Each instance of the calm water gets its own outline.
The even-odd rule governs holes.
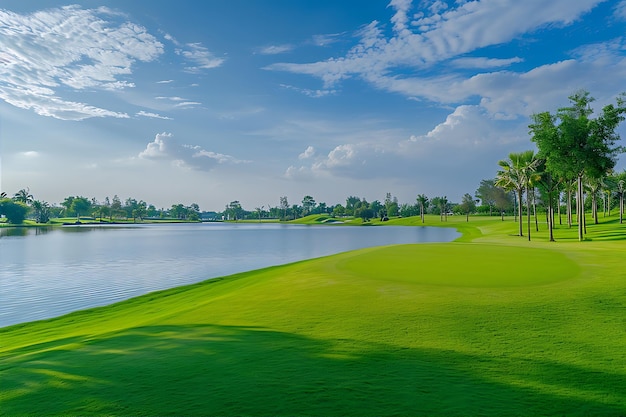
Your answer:
[[[109,304],[153,291],[201,281],[210,278],[367,247],[403,243],[451,241],[459,235],[455,230],[444,228],[412,227],[351,227],[208,223],[204,224],[183,224],[112,226],[78,226],[48,229],[0,229],[0,327],[23,322],[53,317],[81,309]]]

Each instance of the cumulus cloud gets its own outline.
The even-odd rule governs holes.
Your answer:
[[[139,153],[138,157],[142,159],[161,160],[168,160],[178,167],[202,171],[210,171],[220,164],[235,164],[249,162],[237,159],[229,155],[208,151],[197,145],[180,144],[176,141],[171,133],[164,132],[156,135],[154,140],[146,145],[146,149]]]
[[[78,6],[67,6],[23,15],[0,9],[0,36],[2,40],[2,52],[0,58],[0,98],[16,107],[32,110],[41,115],[70,120],[80,120],[92,117],[108,117],[129,118],[127,114],[67,99],[63,96],[70,89],[76,91],[91,89],[115,91],[135,87],[128,78],[132,73],[133,65],[138,61],[150,62],[163,53],[163,45],[141,26],[124,20],[122,16],[104,7],[96,9],[83,9]]]
[[[308,146],[306,150],[297,157],[300,159],[308,159],[314,156],[315,154],[315,150],[313,146]]]
[[[306,158],[299,157],[300,163],[289,166],[284,173],[286,179],[301,181],[314,178],[372,180],[381,180],[396,184],[403,183],[432,195],[448,188],[451,181],[470,192],[475,188],[476,178],[492,178],[497,168],[497,161],[513,150],[522,150],[530,148],[527,131],[527,121],[497,120],[480,105],[462,105],[457,107],[440,123],[424,134],[414,134],[401,137],[398,132],[371,131],[372,138],[365,137],[361,140],[345,136],[346,141],[327,150],[317,149]]]

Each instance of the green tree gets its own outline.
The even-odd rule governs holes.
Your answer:
[[[345,215],[345,209],[343,205],[339,204],[338,204],[333,207],[332,214],[335,217],[341,217]]]
[[[587,91],[581,90],[569,96],[570,106],[558,109],[556,113],[542,112],[532,116],[533,123],[529,125],[531,140],[538,145],[540,158],[546,158],[546,169],[555,175],[565,179],[576,179],[577,189],[578,238],[582,242],[584,235],[584,194],[583,179],[585,175],[589,178],[602,178],[614,168],[618,154],[624,150],[621,146],[616,145],[620,138],[616,131],[626,112],[624,92],[616,99],[616,105],[611,104],[604,106],[600,115],[594,119],[591,104],[594,100]]]
[[[474,199],[469,193],[465,193],[462,198],[462,201],[458,208],[460,208],[462,213],[466,214],[466,220],[468,223],[469,219],[469,214],[475,210],[476,208],[476,203]]]
[[[31,204],[34,214],[35,221],[38,223],[45,223],[49,222],[50,218],[50,207],[48,203],[44,201],[34,200]]]
[[[121,199],[116,195],[113,196],[111,203],[110,220],[112,221],[113,217],[119,216],[122,212],[122,206]]]
[[[15,201],[11,199],[7,198],[2,198],[0,201],[0,215],[5,215],[9,223],[14,224],[22,224],[24,221],[29,210],[29,207],[24,203],[20,201]]]
[[[307,195],[303,198],[302,203],[303,215],[305,216],[311,213],[313,209],[314,209],[316,205],[316,201],[315,200],[312,196],[308,195]]]
[[[80,215],[87,213],[91,210],[92,203],[89,199],[81,196],[77,196],[72,199],[71,209],[76,215],[78,222],[80,219]]]
[[[489,207],[489,215],[492,216],[492,211],[495,206],[498,195],[502,192],[502,188],[495,185],[496,179],[483,179],[480,183],[478,188],[475,193],[476,198],[480,200],[482,205]]]
[[[234,220],[236,221],[242,218],[243,212],[242,206],[238,200],[234,200],[236,201],[231,201],[226,207],[226,212],[229,220]]]
[[[362,219],[362,222],[369,222],[373,217],[373,210],[366,204],[361,204],[355,211],[355,217],[358,217]]]
[[[345,210],[345,214],[350,216],[350,215],[354,216],[355,214],[355,210],[360,204],[361,200],[359,197],[353,196],[349,196],[346,200]]]

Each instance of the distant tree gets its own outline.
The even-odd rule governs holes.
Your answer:
[[[239,201],[235,200],[236,201],[232,201],[226,206],[226,210],[229,220],[234,220],[236,221],[242,218],[243,210],[241,205]]]
[[[34,218],[37,223],[45,223],[49,222],[50,218],[50,207],[47,202],[38,200],[34,200],[31,204],[31,206],[34,212]]]
[[[354,196],[349,196],[346,200],[345,210],[345,214],[354,216],[355,214],[355,209],[360,205],[361,201],[362,200],[358,197]]]
[[[466,220],[468,223],[469,219],[469,214],[475,210],[476,208],[476,203],[474,199],[470,194],[467,193],[463,195],[461,205],[460,203],[459,207],[462,213],[466,214]]]
[[[111,202],[111,205],[110,220],[114,219],[112,218],[118,216],[122,213],[122,204],[120,198],[116,195],[115,194]]]
[[[283,213],[282,219],[285,220],[286,220],[287,216],[287,210],[289,209],[289,205],[288,201],[287,196],[281,196],[279,200],[279,206]]]
[[[480,200],[482,205],[485,205],[489,207],[489,215],[492,216],[492,210],[495,206],[497,194],[501,192],[501,188],[495,185],[496,179],[483,179],[475,193],[476,198]]]
[[[362,205],[356,209],[355,217],[359,217],[361,218],[363,222],[369,222],[373,217],[373,210],[367,205]]]
[[[338,204],[334,206],[332,211],[332,215],[336,217],[341,217],[345,215],[345,207],[340,204]]]
[[[304,216],[305,216],[311,213],[311,211],[315,208],[316,204],[316,203],[315,199],[311,196],[307,195],[303,198],[302,203],[302,211]]]
[[[80,196],[76,196],[72,201],[71,205],[71,209],[76,215],[77,219],[80,219],[81,214],[89,213],[92,206],[92,202],[87,198]]]
[[[425,219],[424,214],[425,216],[425,211],[428,205],[429,201],[428,197],[424,194],[419,194],[416,200],[420,208],[420,212],[421,222],[424,223]]]

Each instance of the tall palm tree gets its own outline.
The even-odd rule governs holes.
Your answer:
[[[496,180],[496,185],[509,190],[516,190],[518,199],[518,207],[520,208],[519,225],[519,236],[523,236],[523,220],[521,214],[521,209],[523,201],[523,194],[526,190],[527,198],[528,236],[530,241],[530,200],[528,196],[529,187],[536,181],[535,171],[539,162],[535,155],[533,150],[529,150],[521,152],[509,154],[509,159],[499,161],[498,164],[502,169],[498,172]]]
[[[425,194],[421,194],[419,195],[418,195],[416,200],[420,207],[420,212],[421,222],[424,223],[424,222],[425,216],[424,218],[425,211],[425,207],[428,202],[428,198]]]

